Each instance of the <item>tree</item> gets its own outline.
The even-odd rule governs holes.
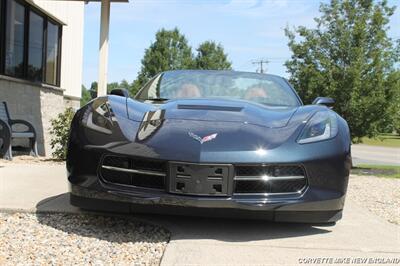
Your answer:
[[[129,91],[132,89],[130,88],[134,85],[128,83],[126,80],[122,80],[120,83],[116,82],[112,82],[107,84],[107,93],[110,93],[112,90],[117,89],[126,89]],[[89,92],[92,98],[96,98],[97,97],[97,93],[98,83],[95,81],[94,80],[91,84]]]
[[[50,120],[51,124],[50,131],[51,138],[50,145],[53,151],[52,154],[53,157],[60,160],[65,160],[66,158],[68,142],[70,130],[71,123],[75,113],[72,107],[67,107],[64,112],[58,114],[56,118]]]
[[[387,120],[382,120],[380,128],[382,132],[389,133],[396,131],[399,136],[400,134],[400,70],[393,72],[389,74],[386,80],[386,87],[390,87],[394,85],[395,90],[391,91],[391,95],[389,97],[392,99],[388,102],[389,106],[387,109],[387,114],[384,116]]]
[[[207,41],[201,44],[197,50],[197,56],[194,58],[191,47],[190,47],[186,38],[176,27],[172,30],[161,29],[156,33],[155,40],[145,51],[144,57],[141,62],[142,64],[141,69],[136,80],[130,84],[129,88],[131,95],[135,95],[140,88],[152,77],[161,72],[169,70],[184,69],[231,69],[231,62],[229,62],[221,44],[217,44],[213,41]]]
[[[150,47],[145,50],[145,55],[141,62],[142,66],[137,79],[133,84],[132,91],[136,90],[139,88],[152,77],[158,73],[166,70],[183,69],[191,69],[194,65],[192,51],[185,36],[181,34],[177,28],[171,30],[161,29],[156,34],[156,41],[150,45]]]
[[[91,84],[89,91],[92,98],[96,98],[97,96],[98,83],[95,81],[94,80]]]
[[[123,79],[119,84],[119,88],[126,89],[129,91],[131,97],[132,97],[137,93],[140,88],[140,86],[135,87],[135,82],[129,83],[127,80]]]
[[[80,105],[81,107],[85,105],[87,103],[92,99],[90,94],[90,90],[89,92],[84,85],[82,85],[81,92],[81,96]]]
[[[120,88],[120,84],[117,82],[111,82],[113,83],[108,83],[107,86],[107,93],[109,93],[113,90],[119,88]]]
[[[395,44],[386,34],[390,17],[396,8],[388,6],[386,1],[378,2],[371,0],[332,0],[328,3],[320,6],[321,17],[315,19],[317,25],[315,29],[309,29],[299,26],[292,31],[286,27],[285,32],[289,40],[288,46],[294,55],[285,64],[291,76],[290,80],[305,102],[310,103],[316,96],[330,96],[336,99],[335,110],[347,120],[350,126],[352,139],[358,142],[362,136],[372,137],[377,135],[381,125],[380,121],[388,121],[393,120],[393,114],[390,109],[393,104],[395,92],[399,90],[399,82],[395,82],[389,78],[395,70],[395,63],[399,58]]]
[[[91,84],[90,89],[90,91],[97,91],[98,85],[99,84],[95,81],[94,80]]]
[[[123,79],[119,84],[119,88],[121,88],[129,90],[129,89],[131,86],[127,80]]]
[[[206,41],[199,45],[197,49],[197,55],[195,59],[195,64],[197,69],[225,70],[231,70],[231,62],[228,61],[228,56],[224,52],[224,50],[221,44],[217,44],[213,41]]]

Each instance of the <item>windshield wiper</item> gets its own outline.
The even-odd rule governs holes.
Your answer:
[[[149,98],[146,100],[153,101],[157,101],[155,102],[160,101],[167,101],[170,99],[166,98]]]
[[[265,103],[260,103],[263,105],[273,108],[287,108],[294,107],[296,106],[288,105],[279,104]]]

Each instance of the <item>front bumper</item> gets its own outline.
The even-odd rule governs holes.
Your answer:
[[[86,209],[129,213],[140,212],[146,212],[189,215],[262,219],[277,221],[313,223],[335,222],[341,218],[342,211],[344,204],[348,181],[348,175],[351,163],[350,155],[332,157],[327,159],[309,161],[302,164],[307,173],[307,187],[297,194],[256,195],[232,193],[231,185],[227,195],[222,196],[186,195],[167,192],[168,189],[162,190],[134,187],[121,186],[104,182],[99,175],[99,163],[104,153],[95,153],[82,150],[81,158],[85,158],[76,165],[68,164],[68,177],[71,195],[71,204]],[[85,160],[93,160],[92,164],[86,164]],[[167,177],[166,188],[170,181]]]
[[[82,149],[80,156],[81,160],[73,164],[67,163],[72,205],[86,209],[104,211],[131,213],[140,212],[186,215],[262,219],[275,221],[311,223],[337,222],[341,217],[347,188],[351,157],[346,154],[318,160],[312,160],[301,163],[307,173],[307,187],[298,194],[278,195],[242,195],[231,193],[225,196],[213,196],[183,195],[166,192],[169,190],[157,190],[144,188],[119,186],[104,182],[99,176],[99,163],[104,155],[104,151],[98,152],[89,151]]]
[[[276,221],[304,222],[317,223],[336,221],[340,219],[344,203],[351,163],[350,150],[349,144],[343,141],[344,137],[339,134],[336,138],[322,142],[303,145],[294,144],[296,140],[288,141],[278,147],[269,149],[262,153],[248,149],[237,149],[233,150],[219,149],[209,150],[206,146],[193,142],[197,146],[192,149],[179,145],[174,145],[172,141],[153,138],[146,142],[137,142],[130,140],[125,140],[117,134],[110,135],[103,139],[98,136],[92,136],[93,132],[89,132],[75,123],[72,128],[68,152],[67,163],[68,179],[70,184],[71,200],[72,204],[81,208],[104,211],[125,212],[154,212],[158,213],[245,218],[259,218]],[[238,195],[233,192],[232,184],[228,184],[228,190],[224,196],[185,195],[169,193],[167,188],[162,191],[142,188],[114,186],[103,182],[100,177],[99,165],[105,155],[109,154],[159,160],[166,162],[191,162],[195,164],[229,164],[234,166],[239,164],[268,165],[301,165],[305,169],[307,176],[307,187],[296,195]],[[170,132],[164,136],[169,140],[174,135]],[[170,185],[167,174],[166,188]],[[133,123],[120,123],[131,127]],[[132,128],[132,135],[137,130]],[[76,121],[81,121],[79,115]],[[161,139],[163,134],[159,133]],[[297,136],[298,132],[292,135]]]
[[[266,197],[246,195],[234,195],[222,197],[179,195],[149,189],[137,188],[132,188],[124,190],[109,186],[96,177],[80,178],[80,185],[70,182],[71,204],[86,209],[101,211],[131,213],[142,212],[202,216],[261,219],[276,221],[314,223],[335,222],[341,218],[345,198],[345,194],[337,191],[309,187],[296,197],[283,195]],[[69,180],[75,181],[73,177]]]

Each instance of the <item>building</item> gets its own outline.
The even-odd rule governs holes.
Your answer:
[[[26,120],[34,124],[38,137],[38,150],[40,155],[51,155],[49,130],[50,126],[50,120],[70,106],[75,108],[79,108],[81,93],[83,55],[84,1],[27,0],[0,0],[0,101],[6,101],[12,118]]]

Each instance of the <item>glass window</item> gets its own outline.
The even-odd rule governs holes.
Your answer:
[[[29,1],[23,2],[16,0],[0,0],[0,70],[2,74],[37,82],[41,82],[57,86],[59,85],[59,68],[61,57],[60,53],[61,27],[58,23],[52,22],[42,13],[29,5]]]
[[[17,77],[23,77],[23,68],[24,46],[24,23],[25,7],[13,0],[7,2],[7,8],[6,12],[7,16],[6,20],[5,57],[5,74]]]
[[[57,77],[58,59],[59,61],[58,55],[59,43],[58,45],[59,40],[58,35],[59,37],[59,26],[54,24],[50,22],[48,22],[47,31],[47,47],[46,54],[47,58],[46,63],[46,71],[45,82],[49,84],[57,85]]]
[[[135,97],[137,100],[164,101],[169,99],[186,98],[221,98],[243,100],[259,103],[269,106],[288,107],[298,106],[300,103],[295,93],[289,85],[280,77],[272,75],[244,72],[224,71],[180,70],[175,71],[168,71],[161,74],[149,82]]]
[[[28,55],[28,69],[27,71],[28,79],[35,81],[42,81],[43,65],[43,28],[44,20],[42,17],[31,11],[30,10],[29,25],[29,32]]]
[[[1,71],[2,73],[3,57],[3,40],[2,42],[3,34],[3,5],[3,0],[0,0],[0,74],[2,74]]]

